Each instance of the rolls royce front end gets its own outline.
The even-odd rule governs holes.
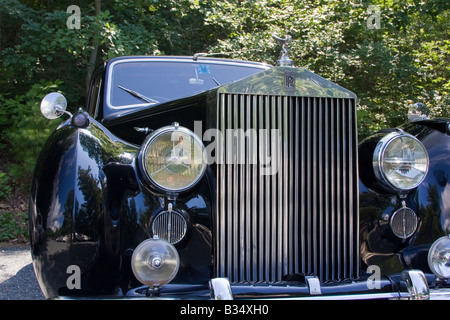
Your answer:
[[[287,62],[275,67],[262,64],[196,56],[192,57],[122,57],[106,61],[94,74],[86,107],[73,114],[66,112],[67,100],[56,92],[44,98],[41,105],[43,114],[52,119],[63,115],[65,119],[49,138],[37,162],[30,198],[30,233],[33,262],[38,281],[46,297],[104,297],[184,299],[409,299],[449,298],[450,289],[450,119],[426,119],[417,106],[411,110],[413,121],[401,127],[377,132],[363,141],[357,141],[357,98],[355,94],[303,68],[292,67]]]

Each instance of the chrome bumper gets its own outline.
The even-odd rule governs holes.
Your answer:
[[[419,270],[408,270],[402,272],[401,277],[406,284],[407,292],[403,292],[365,293],[352,294],[330,295],[323,295],[320,283],[317,277],[307,277],[306,280],[309,292],[309,296],[297,297],[285,297],[276,299],[291,300],[367,300],[382,299],[397,300],[401,299],[414,300],[450,300],[450,288],[430,289],[426,278],[423,272]],[[210,281],[211,298],[215,300],[233,300],[233,296],[232,287],[227,278],[215,278]]]
[[[384,279],[383,290],[368,290],[365,281],[353,282],[349,284],[326,285],[321,284],[318,278],[313,276],[305,277],[305,284],[297,286],[281,285],[235,284],[231,285],[227,278],[214,278],[210,280],[208,285],[166,284],[159,292],[149,291],[147,285],[129,290],[125,295],[102,297],[84,297],[84,299],[119,299],[123,298],[153,300],[373,300],[377,299],[382,300],[450,300],[450,282],[443,283],[442,287],[430,289],[425,274],[419,270],[408,270],[401,273],[401,280]],[[58,297],[58,299],[77,299],[73,297]]]
[[[442,288],[434,288],[430,289],[425,274],[419,270],[409,270],[401,272],[401,285],[396,281],[384,281],[391,284],[381,291],[362,290],[364,282],[331,286],[321,284],[318,278],[313,276],[307,276],[304,286],[274,285],[231,284],[227,278],[214,278],[209,281],[209,285],[169,284],[162,287],[160,292],[156,294],[145,286],[140,287],[130,290],[123,295],[99,297],[83,297],[82,299],[121,299],[126,298],[130,299],[159,300],[373,300],[377,299],[382,300],[450,300],[450,282],[446,282]],[[81,299],[75,297],[60,297],[55,299]],[[398,290],[391,290],[394,286]]]

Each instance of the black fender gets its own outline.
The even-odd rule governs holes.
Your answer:
[[[154,218],[171,203],[174,209],[186,216],[190,226],[186,238],[176,245],[181,261],[179,273],[172,283],[184,283],[205,284],[212,277],[213,253],[211,234],[214,205],[213,188],[214,178],[210,168],[202,179],[194,188],[180,195],[174,200],[153,189],[140,179],[139,167],[137,163],[140,146],[128,143],[114,135],[103,125],[86,115],[88,124],[80,128],[67,121],[51,134],[42,151],[37,163],[32,183],[29,212],[30,222],[30,239],[33,262],[38,281],[46,297],[82,295],[121,295],[130,289],[141,285],[133,275],[130,262],[133,251],[139,243],[151,237],[150,225]],[[78,287],[73,284],[78,275],[80,279]]]
[[[112,135],[100,124],[90,117],[88,126],[83,128],[73,126],[70,120],[65,122],[53,132],[47,141],[37,162],[31,187],[29,212],[30,226],[30,242],[34,268],[39,284],[46,297],[90,293],[111,294],[116,290],[120,275],[121,239],[121,225],[119,221],[121,207],[120,202],[125,193],[138,193],[138,185],[133,163],[140,147],[120,141]],[[79,274],[80,284],[74,280]],[[114,167],[120,170],[110,170]]]
[[[450,233],[450,132],[449,128],[450,120],[446,119],[417,122],[405,125],[401,129],[413,135],[419,139],[427,150],[429,157],[429,169],[424,181],[416,188],[407,193],[406,197],[402,199],[395,194],[384,192],[373,187],[374,175],[369,172],[372,166],[368,163],[371,156],[369,151],[373,142],[371,136],[359,145],[360,163],[360,242],[362,266],[363,270],[369,266],[378,266],[384,275],[399,273],[405,269],[419,269],[426,273],[432,273],[427,262],[428,251],[433,242],[439,238]],[[405,201],[406,206],[414,210],[418,218],[418,226],[415,233],[409,239],[400,239],[394,236],[389,227],[389,216],[403,205],[401,201]]]

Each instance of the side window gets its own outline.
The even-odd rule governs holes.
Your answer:
[[[92,117],[96,119],[101,111],[100,109],[101,105],[102,79],[101,74],[94,78],[91,84],[88,101],[88,112]]]

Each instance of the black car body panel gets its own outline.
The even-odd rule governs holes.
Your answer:
[[[419,269],[431,274],[427,261],[428,250],[433,242],[438,238],[448,234],[448,230],[450,214],[447,197],[449,190],[450,158],[444,154],[450,151],[449,135],[446,131],[433,129],[440,121],[442,125],[448,122],[443,120],[430,120],[420,123],[406,125],[403,129],[420,139],[426,148],[430,158],[430,166],[428,174],[422,184],[408,194],[404,199],[407,206],[415,211],[419,218],[419,224],[417,232],[408,240],[397,239],[389,229],[389,223],[387,219],[393,211],[401,207],[401,200],[391,194],[384,194],[378,190],[373,191],[374,177],[366,172],[361,171],[361,176],[367,180],[366,184],[360,183],[360,212],[362,241],[361,242],[362,261],[368,265],[377,265],[384,266],[392,272],[400,272],[405,269]],[[371,141],[367,141],[361,145],[360,155],[368,154],[365,148]]]
[[[86,112],[81,110],[52,133],[43,149],[35,170],[30,199],[30,232],[33,263],[39,283],[46,297],[69,296],[145,296],[148,292],[136,278],[131,267],[133,252],[140,243],[154,236],[152,226],[158,215],[172,207],[187,222],[186,235],[175,245],[180,261],[179,270],[171,282],[161,287],[157,294],[169,298],[210,298],[211,278],[228,279],[234,298],[297,298],[314,296],[399,298],[410,294],[409,275],[401,274],[406,270],[420,270],[425,276],[429,290],[448,286],[448,280],[437,280],[427,262],[428,251],[435,240],[450,233],[450,136],[448,119],[427,120],[406,125],[400,129],[422,141],[429,155],[429,171],[424,181],[417,187],[401,195],[381,189],[372,171],[372,152],[384,132],[377,133],[358,144],[356,124],[356,95],[302,68],[272,67],[260,64],[222,60],[167,57],[127,57],[109,60],[95,73]],[[179,193],[164,192],[143,178],[139,155],[149,133],[173,123],[189,129],[202,139],[207,147],[214,140],[205,133],[210,129],[279,129],[280,144],[263,149],[261,137],[258,146],[244,148],[243,160],[249,161],[258,155],[268,156],[271,162],[245,164],[228,158],[219,146],[210,154],[214,159],[194,187]],[[218,78],[203,90],[156,103],[143,102],[112,86],[112,66],[126,67],[132,61],[143,63],[180,63],[211,76],[215,63],[225,70],[228,64],[235,69],[244,68],[247,75],[243,80],[238,77],[223,85]],[[392,233],[389,219],[402,205],[412,209],[418,217],[417,229],[412,236],[402,240]],[[124,99],[135,99],[123,108],[112,103],[111,90],[119,90]],[[71,265],[80,269],[80,282],[73,286]],[[376,266],[380,272],[376,285],[368,285],[372,279],[371,266]],[[274,163],[280,164],[277,171],[260,175]],[[80,126],[72,120],[80,114],[87,122]],[[202,81],[187,76],[191,85],[199,85]],[[145,95],[147,88],[142,86],[139,92]]]

